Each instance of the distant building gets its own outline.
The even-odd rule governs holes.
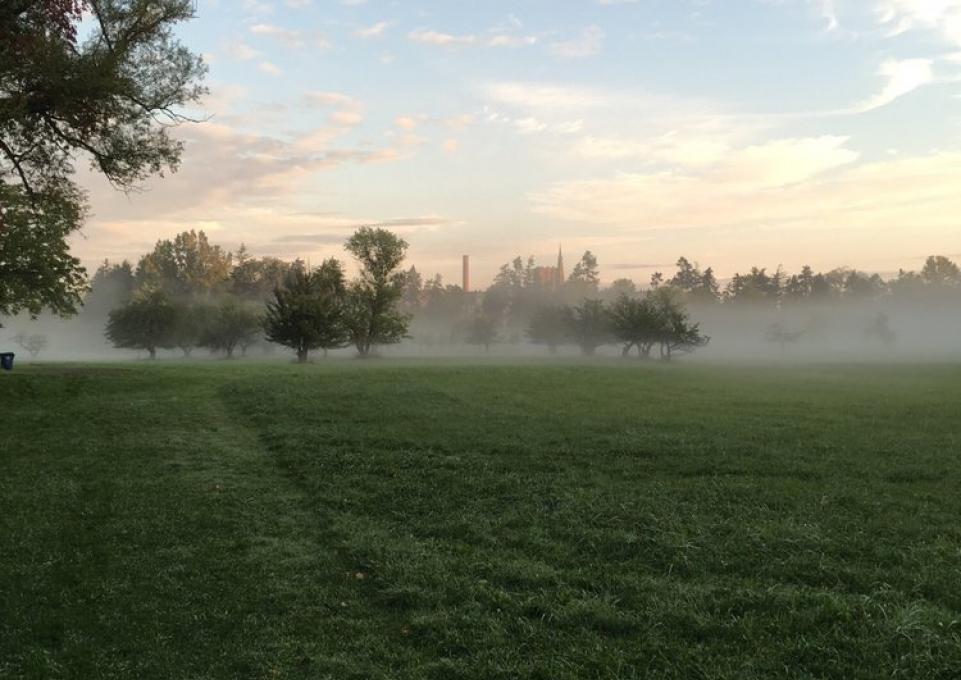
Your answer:
[[[557,265],[554,267],[536,267],[533,271],[533,282],[535,286],[546,289],[557,290],[562,286],[566,279],[563,255],[561,247],[559,246]]]

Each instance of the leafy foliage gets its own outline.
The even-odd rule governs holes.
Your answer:
[[[353,343],[362,357],[367,357],[375,346],[399,343],[407,334],[411,317],[401,311],[398,304],[403,294],[405,277],[397,271],[405,258],[408,246],[407,242],[385,229],[362,227],[347,241],[346,248],[358,261],[361,267],[360,278],[349,286],[347,293],[347,321]]]
[[[174,346],[173,331],[177,316],[177,311],[166,294],[161,291],[154,291],[138,296],[127,304],[110,312],[105,335],[116,347],[148,351],[150,358],[155,359],[157,348],[169,348]]]
[[[71,255],[66,239],[82,219],[82,208],[77,194],[51,190],[29,201],[23,186],[4,185],[0,174],[0,316],[9,316],[25,311],[36,318],[45,308],[57,314],[66,315],[75,313],[87,289],[85,271],[79,260]]]
[[[259,312],[247,305],[233,298],[228,298],[215,308],[214,312],[203,332],[202,345],[216,351],[223,351],[229,359],[234,357],[235,350],[239,347],[244,355],[249,346],[261,335],[263,328],[263,320]]]
[[[602,300],[585,300],[581,304],[569,309],[567,322],[570,336],[579,347],[584,355],[589,356],[595,354],[597,348],[609,342],[611,338],[611,331],[610,318]]]
[[[206,71],[199,57],[190,53],[174,36],[174,27],[194,16],[191,0],[7,0],[0,5],[0,206],[4,211],[0,232],[0,314],[10,314],[25,308],[33,314],[46,307],[59,314],[73,314],[83,290],[84,271],[69,253],[66,237],[80,227],[85,214],[85,197],[72,180],[77,157],[89,158],[94,169],[120,189],[131,190],[149,175],[177,169],[183,145],[171,136],[170,127],[186,119],[177,109],[198,99],[205,91],[199,83]],[[76,26],[84,9],[91,14],[93,35],[81,45],[76,44]]]
[[[489,351],[492,344],[497,341],[498,333],[498,321],[495,319],[481,313],[474,316],[470,321],[468,326],[467,339],[468,343],[483,346],[485,351]]]
[[[273,301],[267,304],[264,327],[268,340],[294,349],[299,362],[307,362],[310,351],[316,349],[328,350],[343,347],[348,343],[349,337],[346,317],[344,273],[339,261],[332,259],[325,261],[314,273],[297,269],[290,273],[284,285],[275,289]]]

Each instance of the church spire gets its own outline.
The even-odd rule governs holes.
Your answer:
[[[558,285],[562,285],[566,279],[564,266],[564,262],[562,250],[562,246],[559,244],[558,256],[557,265],[557,271]]]

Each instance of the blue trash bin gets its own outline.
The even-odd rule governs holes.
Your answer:
[[[13,353],[0,353],[0,366],[3,370],[7,371],[11,371],[13,369],[15,354]]]

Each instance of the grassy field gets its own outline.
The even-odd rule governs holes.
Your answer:
[[[337,363],[306,366],[225,362],[32,366],[0,378],[0,678],[479,678],[960,678],[961,662],[961,366],[668,366],[599,361],[595,363]]]

